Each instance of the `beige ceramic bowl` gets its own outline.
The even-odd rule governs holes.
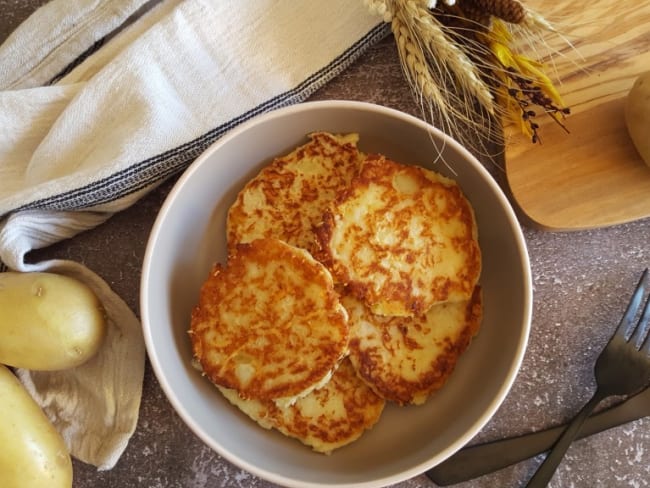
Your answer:
[[[233,130],[212,146],[186,170],[167,198],[154,225],[145,256],[141,288],[141,309],[146,345],[156,376],[173,406],[196,435],[227,460],[264,479],[289,487],[375,487],[396,483],[419,474],[448,458],[478,433],[502,403],[518,371],[527,343],[531,314],[532,288],[526,247],[518,222],[502,191],[476,159],[461,146],[421,120],[384,107],[357,102],[331,101],[299,104],[263,115]],[[224,229],[227,211],[241,187],[271,159],[307,141],[306,134],[315,131],[359,132],[361,150],[382,153],[398,161],[416,163],[452,176],[458,181],[476,210],[483,260],[484,319],[481,331],[461,360],[446,387],[421,407],[399,407],[388,405],[377,425],[355,442],[327,456],[312,452],[309,448],[274,431],[263,430],[229,404],[211,384],[192,367],[188,334],[190,313],[197,300],[199,289],[214,261],[224,262],[226,254]],[[440,162],[439,150],[446,164]]]

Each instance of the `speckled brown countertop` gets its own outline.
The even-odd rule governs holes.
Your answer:
[[[642,268],[650,265],[650,219],[606,229],[568,233],[552,233],[528,227],[522,219],[531,261],[534,290],[533,324],[528,349],[519,375],[510,393],[496,415],[472,443],[542,429],[569,419],[592,394],[594,387],[592,372],[595,359],[619,319]],[[177,416],[161,390],[151,369],[147,363],[139,425],[127,449],[114,469],[103,472],[75,460],[75,488],[127,487],[222,487],[269,488],[273,486],[226,462],[202,443]],[[140,270],[147,238],[157,212],[173,183],[169,181],[129,209],[115,216],[102,226],[35,254],[32,258],[59,257],[80,261],[102,276],[138,314]],[[650,418],[628,424],[574,443],[551,483],[551,487],[627,487],[638,488],[650,486]],[[405,87],[392,39],[388,39],[371,49],[362,59],[315,95],[312,99],[350,99],[374,102],[417,115],[418,111]],[[522,486],[540,462],[541,457],[456,486],[463,488]],[[4,40],[15,27],[45,0],[0,0],[0,41]],[[436,486],[422,475],[396,486],[407,488]]]

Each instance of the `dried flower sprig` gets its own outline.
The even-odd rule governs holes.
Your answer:
[[[540,63],[512,49],[513,34],[534,37],[545,31],[554,32],[552,25],[541,15],[527,8],[518,0],[363,0],[369,9],[391,25],[406,78],[423,109],[423,113],[449,133],[471,145],[474,138],[464,136],[468,132],[481,132],[488,141],[502,143],[502,133],[493,121],[513,120],[533,142],[540,142],[539,125],[534,119],[540,109],[564,127],[563,120],[569,109],[564,106],[558,92]],[[478,152],[484,148],[473,146]]]
[[[539,125],[534,120],[537,114],[533,107],[538,107],[553,118],[562,128],[566,129],[563,123],[564,117],[570,113],[570,109],[564,106],[561,96],[550,79],[544,72],[542,64],[521,54],[514,53],[509,46],[512,40],[512,36],[501,21],[495,20],[490,30],[480,36],[485,36],[485,41],[498,64],[493,71],[501,83],[496,88],[498,98],[505,108],[505,112],[513,123],[520,125],[521,131],[529,137],[533,143],[540,142],[540,137],[538,133]]]

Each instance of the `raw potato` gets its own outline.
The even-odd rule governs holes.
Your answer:
[[[650,70],[640,75],[636,80],[627,96],[625,111],[625,117],[628,131],[637,150],[647,165],[650,166]]]
[[[103,309],[97,298],[86,285],[72,278],[50,273],[28,273],[6,272],[0,274],[0,363],[32,370],[57,370],[70,368],[82,364],[96,353],[104,337],[106,327]]]
[[[73,471],[71,458],[62,438],[39,407],[29,395],[15,376],[7,367],[0,365],[0,448],[0,484],[4,488],[68,488],[72,486]]]

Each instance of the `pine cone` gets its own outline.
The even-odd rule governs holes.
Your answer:
[[[476,5],[471,2],[463,2],[462,7],[462,12],[464,17],[473,22],[479,25],[486,27],[490,26],[491,14],[482,8]]]
[[[506,22],[518,24],[518,23],[522,22],[525,16],[525,10],[522,4],[517,0],[464,0],[462,4],[472,4],[477,8],[488,14],[499,18]]]

